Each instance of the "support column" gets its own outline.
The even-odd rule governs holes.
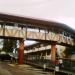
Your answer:
[[[23,59],[24,55],[24,40],[22,39],[19,40],[19,44],[18,57],[18,64],[23,64],[23,60],[25,59]]]
[[[51,61],[54,62],[56,61],[56,42],[53,42],[51,45]]]
[[[47,59],[47,53],[46,51],[46,55],[45,59]]]

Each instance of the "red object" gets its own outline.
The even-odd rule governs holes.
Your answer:
[[[24,51],[24,40],[20,40],[19,48],[18,53],[18,64],[23,64]]]
[[[24,55],[23,50],[19,49],[18,54],[18,64],[23,64],[23,53]]]
[[[59,62],[58,60],[54,60],[56,61],[52,61],[54,62],[52,63],[56,65],[60,63]]]

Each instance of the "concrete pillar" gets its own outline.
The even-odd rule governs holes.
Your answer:
[[[40,59],[42,59],[42,55],[43,55],[41,52]]]
[[[46,54],[45,59],[47,59],[47,51]]]
[[[19,40],[19,44],[18,55],[18,64],[23,64],[23,62],[24,58],[23,60],[24,54],[24,40],[22,39]]]
[[[56,61],[56,43],[54,41],[51,45],[51,61],[54,62]]]

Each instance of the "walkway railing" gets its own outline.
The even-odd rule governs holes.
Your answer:
[[[58,60],[54,63],[47,59],[38,59],[28,60],[28,59],[24,61],[24,62],[29,64],[38,66],[42,68],[44,68],[44,64],[46,66],[46,70],[47,69],[55,70],[55,67],[58,66],[59,68],[59,72],[73,73],[75,73],[75,60],[67,59],[62,59],[62,61],[63,61],[61,65],[59,62],[59,60]]]

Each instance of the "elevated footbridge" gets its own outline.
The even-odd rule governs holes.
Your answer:
[[[51,44],[51,52],[52,56],[51,54],[52,61],[55,61],[56,49],[55,47],[56,45],[57,44],[74,46],[75,44],[75,30],[64,24],[56,22],[50,21],[41,20],[33,18],[29,18],[20,16],[13,15],[0,13],[0,37],[3,38],[8,38],[12,39],[12,38],[20,40],[19,49],[19,62],[20,64],[23,63],[23,59],[24,45],[24,41],[28,39],[29,40],[41,41],[46,42],[50,42]]]
[[[75,36],[75,30],[74,30],[66,25],[64,24],[59,23],[50,21],[39,20],[37,19],[29,18],[18,16],[11,15],[7,14],[0,14],[0,36],[7,37],[21,38],[26,39],[41,40],[48,40],[52,41],[50,40],[55,41],[62,43],[61,42],[69,44],[72,44],[73,46],[73,41],[75,37],[74,34]],[[28,29],[32,30],[33,31],[28,31]],[[37,29],[37,33],[36,31]]]
[[[32,31],[28,31],[28,30],[24,28],[24,29],[13,27],[12,28],[7,26],[4,27],[6,28],[0,27],[0,37],[5,38],[15,38],[13,39],[17,38],[18,39],[23,38],[25,41],[27,39],[37,41],[49,41],[47,42],[51,41],[49,42],[53,41],[56,41],[58,43],[56,44],[61,44],[72,45],[73,47],[74,43],[74,39],[73,38],[68,36],[68,37],[61,34],[56,33],[52,32],[47,33],[49,32],[45,33],[45,31],[41,32],[37,32],[34,30]],[[31,28],[30,30],[32,30]]]

